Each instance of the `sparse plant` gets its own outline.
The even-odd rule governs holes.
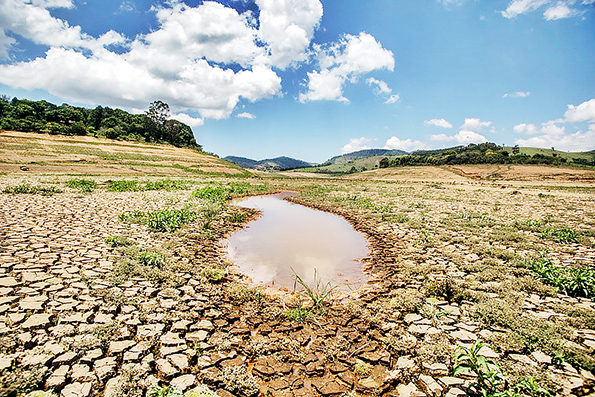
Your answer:
[[[371,373],[372,367],[370,364],[356,358],[356,362],[354,366],[354,373],[360,377],[366,377]]]
[[[182,392],[178,389],[168,385],[162,387],[156,386],[150,388],[147,394],[147,397],[183,397]]]
[[[574,229],[567,227],[563,227],[559,228],[546,228],[541,232],[540,237],[544,239],[552,239],[557,242],[561,244],[574,243],[578,243],[578,237],[576,232]]]
[[[40,194],[43,196],[50,196],[57,193],[62,193],[62,190],[55,187],[33,186],[27,184],[17,185],[18,186],[6,187],[3,191],[3,193],[10,194]]]
[[[301,322],[305,321],[310,315],[311,311],[304,308],[301,303],[298,303],[297,307],[292,309],[287,310],[284,314],[286,318],[292,321]]]
[[[245,366],[226,366],[223,370],[220,376],[220,380],[223,384],[226,390],[241,396],[251,397],[256,395],[259,390],[259,385],[257,380]]]
[[[337,286],[332,286],[330,282],[324,283],[315,268],[314,273],[314,282],[312,286],[308,285],[292,268],[294,275],[294,292],[298,284],[303,289],[299,292],[301,296],[305,296],[310,300],[312,305],[311,312],[318,314],[324,313],[326,306],[331,303]]]
[[[166,257],[163,253],[152,251],[141,251],[138,256],[138,260],[142,265],[160,269],[164,267],[167,261]]]
[[[210,265],[203,268],[202,271],[203,276],[209,280],[210,281],[214,282],[218,282],[224,279],[227,275],[227,271],[224,269],[216,265]]]
[[[476,341],[470,348],[459,346],[455,350],[453,359],[454,363],[452,374],[454,376],[465,373],[470,374],[475,376],[475,380],[467,387],[467,394],[473,396],[493,396],[506,390],[507,386],[507,382],[503,372],[497,362],[492,359],[488,358],[478,353],[485,344]]]
[[[94,191],[97,187],[97,183],[95,181],[86,179],[72,179],[66,182],[66,186],[70,188],[79,190],[82,193],[90,193]]]
[[[189,390],[184,393],[183,397],[216,397],[217,395],[216,393],[207,386],[202,384],[194,388]]]
[[[113,236],[106,237],[104,241],[109,245],[113,247],[120,247],[133,245],[134,243],[132,240],[125,236],[117,235]]]
[[[423,306],[424,300],[424,295],[420,291],[413,289],[400,289],[395,291],[395,295],[389,302],[389,306],[394,309],[400,310],[406,312],[414,312],[418,310]]]

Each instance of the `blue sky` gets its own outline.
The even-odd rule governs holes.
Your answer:
[[[208,152],[261,159],[285,155],[318,163],[338,154],[366,148],[393,148],[409,151],[484,142],[579,151],[595,149],[595,0],[223,0],[219,1],[81,0],[3,0],[0,5],[0,93],[25,98],[93,107],[99,104],[143,113],[154,99],[169,103],[174,117],[191,125],[198,141]]]

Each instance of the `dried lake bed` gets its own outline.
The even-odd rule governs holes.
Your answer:
[[[136,180],[152,182],[156,190],[112,191],[109,182],[122,177],[14,174],[0,176],[0,189],[15,192],[0,194],[0,370],[3,394],[23,394],[34,389],[51,390],[64,396],[142,396],[150,386],[172,385],[184,391],[203,383],[222,396],[393,395],[414,396],[461,395],[474,378],[452,374],[454,349],[484,342],[481,354],[497,361],[510,386],[530,378],[557,395],[586,395],[594,390],[595,305],[589,298],[568,295],[544,281],[530,266],[542,260],[553,268],[594,268],[595,185],[589,180],[516,180],[512,177],[502,182],[453,174],[447,169],[424,167],[396,175],[365,173],[358,179],[315,179],[264,174],[238,179],[210,176],[184,176],[177,185],[152,176]],[[298,192],[290,201],[341,216],[368,239],[371,276],[349,299],[326,298],[318,307],[308,295],[252,287],[227,259],[223,241],[259,216],[257,212],[212,199],[219,190],[234,197],[291,190]],[[175,214],[188,222],[175,229],[156,232],[152,213]],[[96,182],[90,193],[70,181],[75,179]],[[25,185],[42,188],[23,194],[13,188]]]

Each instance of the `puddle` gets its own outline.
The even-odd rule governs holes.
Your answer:
[[[368,255],[367,240],[342,217],[289,202],[282,199],[292,193],[284,193],[279,195],[257,196],[245,199],[233,204],[246,208],[258,209],[264,213],[260,218],[250,223],[242,230],[231,235],[227,244],[228,259],[238,266],[241,272],[250,277],[254,284],[268,286],[294,288],[294,270],[308,285],[313,285],[315,268],[319,278],[325,283],[329,282],[340,287],[347,284],[356,286],[362,284],[366,278],[362,271],[360,260]]]

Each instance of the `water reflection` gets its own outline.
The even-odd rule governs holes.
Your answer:
[[[249,276],[255,284],[292,288],[294,281],[292,269],[310,284],[314,281],[314,268],[320,277],[324,282],[330,281],[334,284],[357,284],[363,282],[365,277],[361,269],[361,263],[357,261],[368,254],[367,242],[363,235],[355,231],[347,221],[339,216],[290,203],[282,199],[283,195],[250,197],[235,204],[242,207],[262,210],[263,216],[252,222],[244,229],[233,234],[228,241],[228,258],[240,268],[241,272]]]

